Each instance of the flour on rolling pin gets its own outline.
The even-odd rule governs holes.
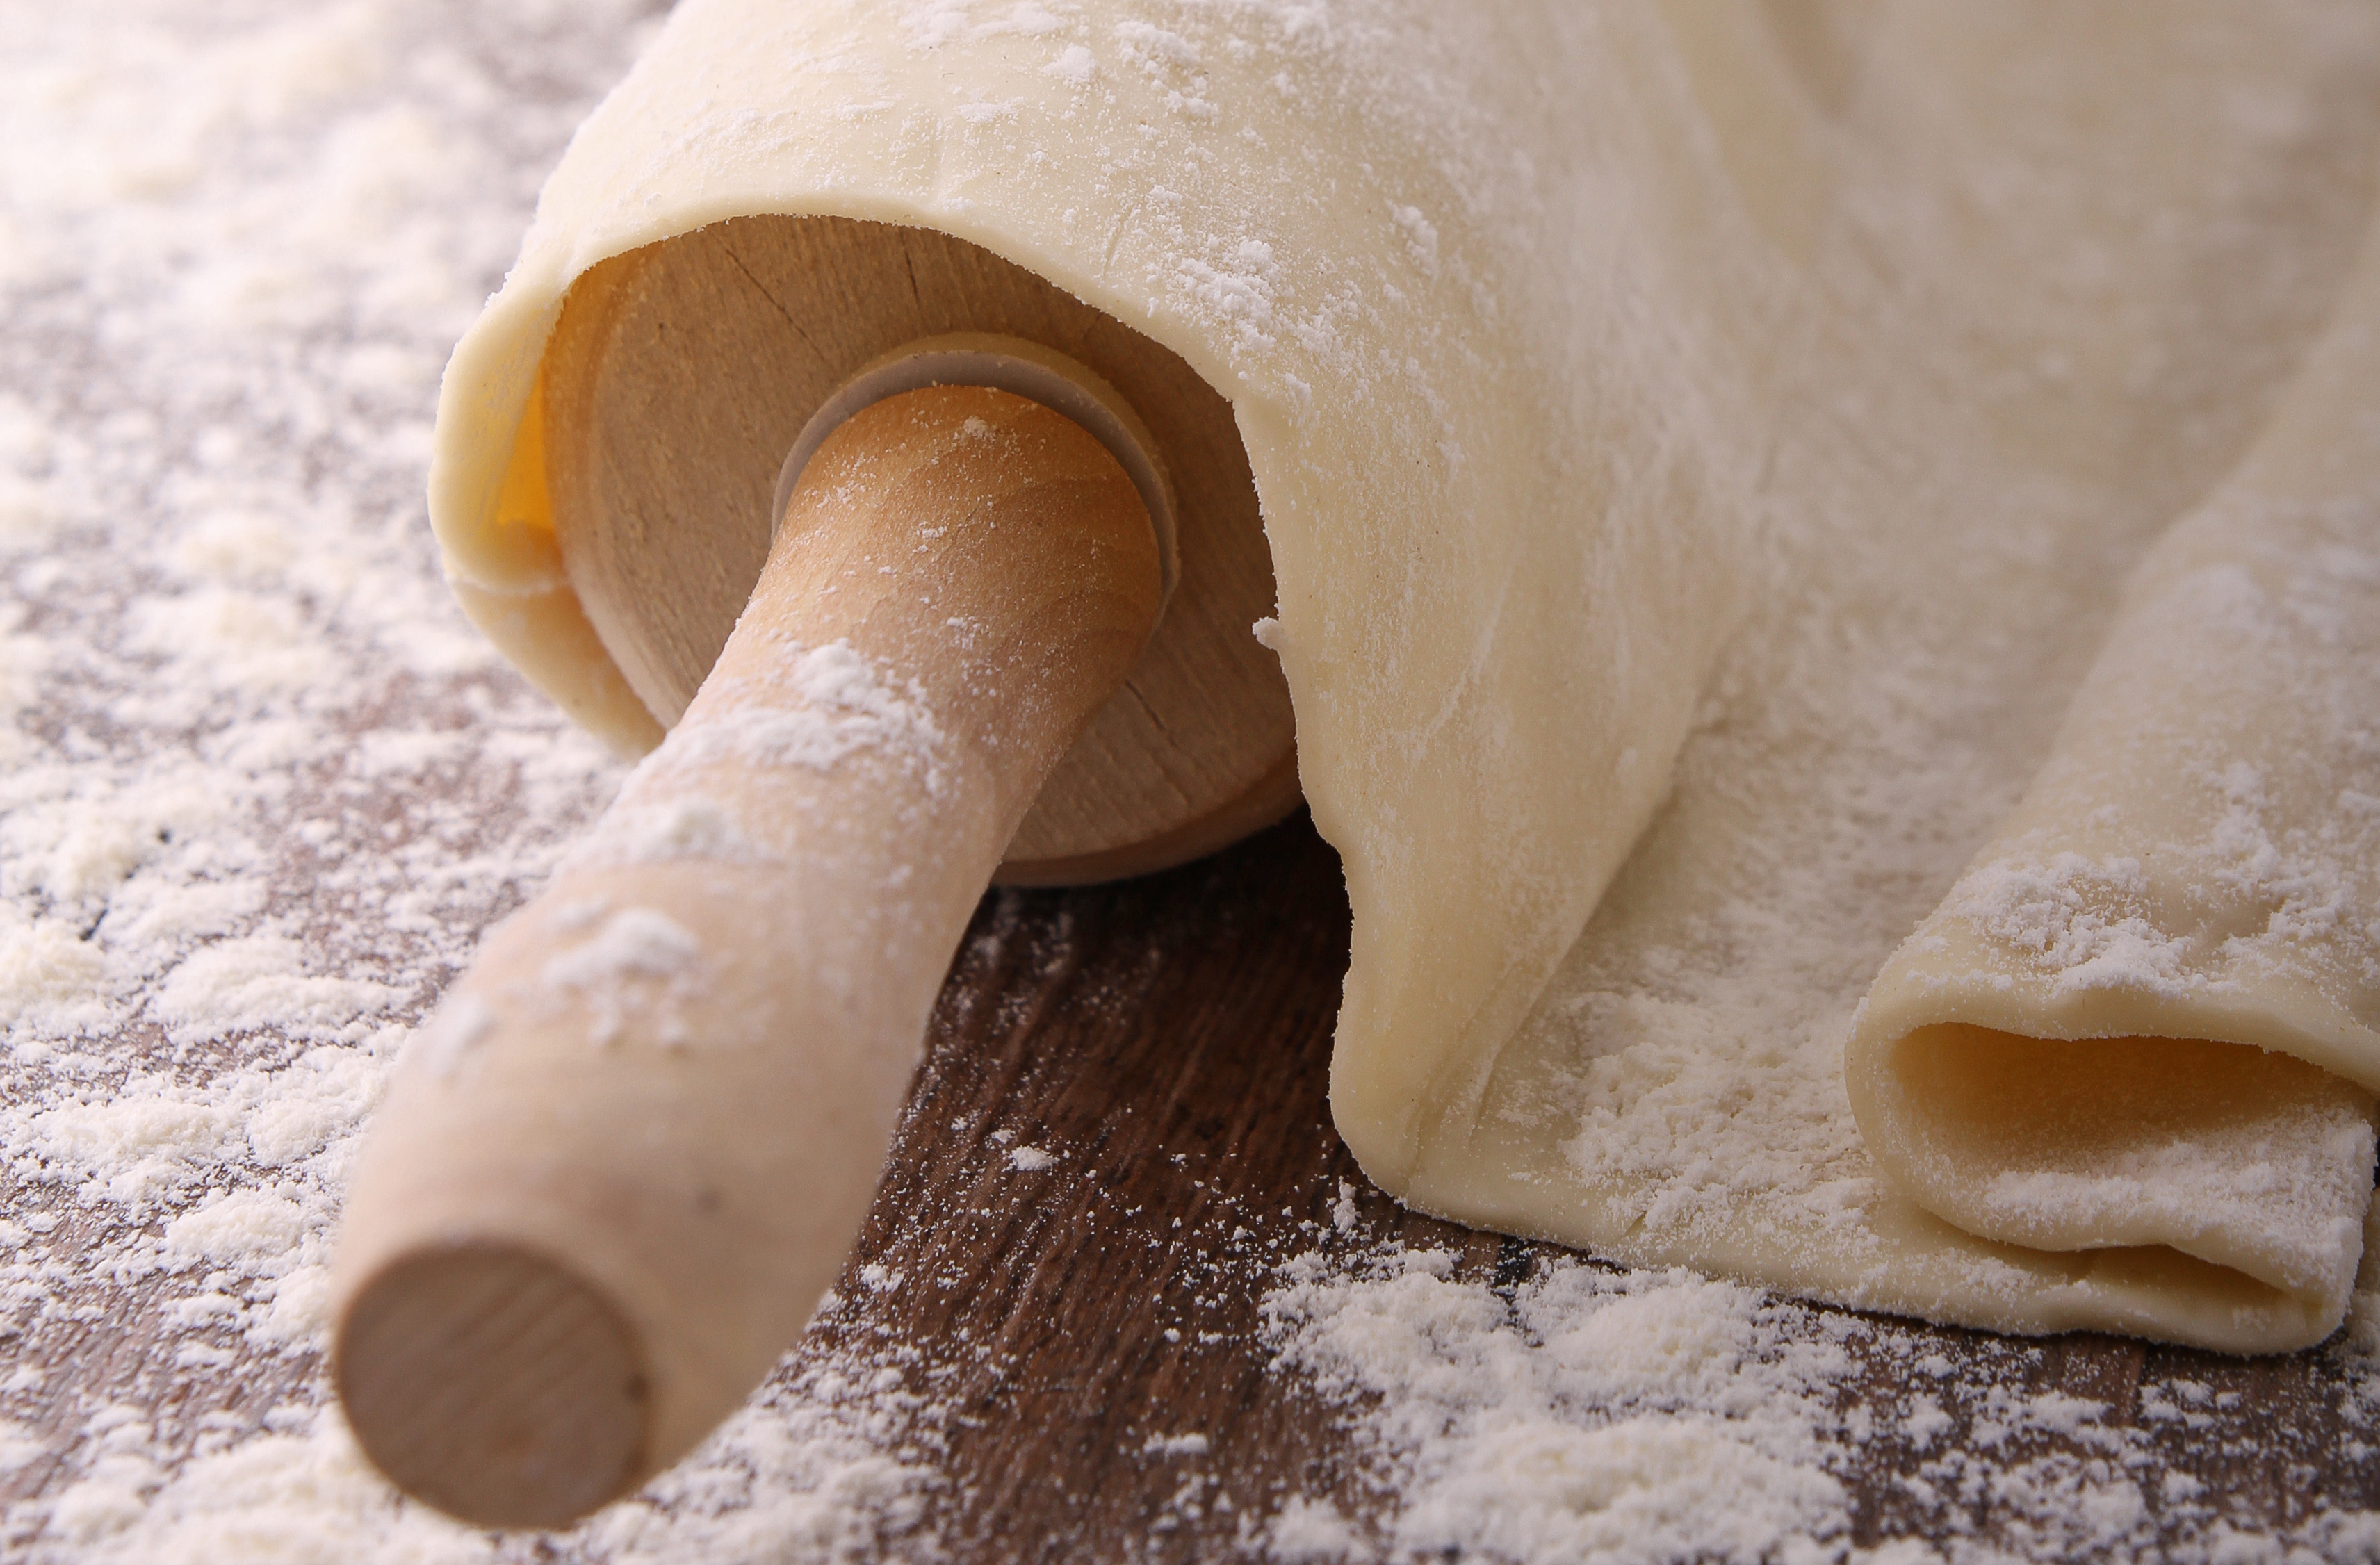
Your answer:
[[[1088,716],[1120,685],[1160,620],[1174,508],[1158,458],[1122,462],[1084,420],[990,384],[912,376],[905,388],[865,369],[796,453],[768,566],[696,697],[553,885],[491,938],[449,1003],[468,1008],[474,1042],[445,1069],[401,1077],[354,1181],[344,1247],[341,1394],[364,1448],[398,1479],[465,1516],[515,1525],[565,1523],[676,1460],[744,1399],[790,1341],[838,1271],[865,1208],[951,952],[1027,807]],[[1092,374],[1025,344],[1000,355],[976,343],[966,359],[1026,365],[1094,400],[1114,396]],[[712,822],[694,842],[738,854],[655,856],[690,815]],[[1104,430],[1117,443],[1142,438],[1137,421],[1120,414]],[[930,345],[883,360],[890,371],[941,351]]]
[[[2372,230],[2380,23],[2312,6],[2252,22],[2217,12],[2125,30],[2051,6],[1980,13],[1912,0],[1880,18],[1528,6],[1483,17],[1385,6],[1362,27],[1286,11],[1156,18],[1120,2],[1035,25],[903,26],[753,0],[694,0],[573,143],[504,289],[459,346],[446,382],[431,508],[464,607],[575,715],[626,748],[662,747],[551,898],[611,893],[683,925],[709,964],[692,1000],[653,976],[540,1013],[521,986],[571,934],[542,903],[504,931],[460,992],[498,1016],[464,1060],[475,1094],[402,1083],[358,1190],[343,1374],[367,1449],[447,1505],[509,1521],[572,1515],[686,1450],[783,1343],[856,1222],[940,964],[982,879],[1088,880],[1179,862],[1274,817],[1302,788],[1346,864],[1354,940],[1331,1077],[1337,1129],[1382,1186],[1434,1213],[1862,1305],[2024,1332],[2095,1326],[2244,1351],[2308,1344],[2342,1317],[2369,1201],[2379,933],[2350,916],[2380,874],[2367,724],[2374,541],[2363,502],[2380,285]],[[558,1302],[587,1353],[537,1369],[603,1434],[531,1495],[405,1410],[419,1345],[449,1329],[466,1377],[512,1350],[473,1336],[469,1256]],[[1100,450],[1111,514],[1063,550],[1001,564],[1018,529],[960,523],[1062,425]],[[2014,873],[2068,930],[2133,929],[2168,964],[2038,961],[2040,920],[1968,916]],[[503,1039],[617,1037],[620,1066],[549,1098]],[[1046,386],[961,373],[875,403],[872,376],[942,351],[986,354]],[[796,1232],[735,1194],[764,1175],[821,1192]],[[737,1123],[796,1079],[816,1123],[770,1138]],[[419,1173],[526,1125],[536,1155],[461,1175]],[[840,672],[807,664],[880,612],[891,638]],[[1021,455],[943,483],[981,419]],[[714,1276],[698,1320],[661,1279]],[[2038,1080],[1987,1113],[1974,1080]],[[495,1445],[542,1437],[479,1405]],[[1099,655],[1046,652],[1087,624]],[[1003,396],[1057,421],[1028,436]]]
[[[570,867],[702,859],[759,867],[775,862],[738,825],[730,808],[719,799],[684,792],[689,771],[728,761],[760,768],[829,769],[861,749],[876,763],[904,769],[922,779],[929,795],[940,792],[939,751],[944,740],[915,684],[903,685],[844,641],[811,648],[787,641],[777,645],[776,666],[748,684],[750,696],[779,693],[795,698],[792,706],[752,702],[739,710],[733,726],[674,733],[629,774],[601,833],[591,836],[565,862]]]

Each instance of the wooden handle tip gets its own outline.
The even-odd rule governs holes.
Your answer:
[[[642,1474],[650,1422],[650,1380],[634,1334],[612,1303],[568,1268],[542,1256],[507,1246],[474,1244],[414,1250],[380,1268],[352,1296],[339,1323],[334,1374],[348,1422],[365,1453],[398,1487],[465,1522],[496,1528],[549,1528],[565,1525],[625,1492]]]

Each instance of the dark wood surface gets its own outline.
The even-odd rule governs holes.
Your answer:
[[[1202,1559],[1229,1556],[1287,1494],[1328,1497],[1359,1521],[1382,1510],[1343,1408],[1325,1404],[1294,1376],[1271,1369],[1257,1307],[1281,1256],[1321,1244],[1400,1240],[1456,1251],[1459,1275],[1511,1285],[1553,1250],[1412,1215],[1368,1185],[1330,1128],[1326,1098],[1330,1035],[1347,950],[1347,913],[1337,860],[1302,815],[1215,858],[1136,882],[1063,892],[997,892],[986,900],[944,991],[912,1105],[839,1305],[814,1328],[813,1356],[854,1332],[893,1336],[916,1350],[905,1374],[951,1411],[929,1523],[964,1559]],[[2149,1498],[2158,1535],[2204,1537],[2213,1523],[2280,1532],[2327,1508],[2380,1506],[2380,1455],[2356,1436],[2352,1368],[2338,1350],[2250,1361],[2086,1334],[2034,1341],[1820,1311],[1863,1361],[1828,1434],[1854,1502],[1854,1541],[1966,1539],[2054,1559],[2070,1551],[2036,1504],[2011,1504],[1994,1474],[2110,1461],[2106,1438],[2003,1433],[2005,1397],[2054,1389],[2108,1404],[2099,1427],[2138,1431],[2123,1462]],[[1862,1403],[1888,1432],[1915,1394],[1933,1396],[1953,1422],[1921,1449],[1906,1436],[1859,1437]],[[1210,1450],[1194,1465],[1150,1453],[1152,1438],[1206,1434]],[[1329,1219],[1342,1180],[1358,1190],[1356,1231],[1336,1237]],[[1032,1175],[1009,1167],[1013,1146],[1048,1148],[1060,1160]],[[856,1280],[868,1265],[901,1273],[902,1286],[879,1295]],[[2166,1472],[2190,1474],[2204,1489],[2162,1485]]]

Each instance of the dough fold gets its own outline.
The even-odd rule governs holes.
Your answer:
[[[2330,329],[2238,473],[2150,552],[2040,774],[1941,904],[1888,962],[1855,1021],[1845,1055],[1850,1098],[1867,1144],[1888,1176],[1933,1213],[1982,1236],[2057,1251],[2163,1245],[2305,1299],[2318,1318],[2336,1321],[2352,1284],[2373,1181],[2373,1092],[2380,1087],[2380,232],[2375,232]]]
[[[2344,8],[2306,6],[2250,30],[2215,7],[2133,13],[1901,4],[1830,32],[1820,6],[1768,41],[1803,81],[1826,212],[1795,258],[1807,288],[1781,313],[1754,614],[1717,664],[1665,803],[1525,1021],[1498,1052],[1471,1113],[1435,1124],[1405,1195],[1418,1206],[1645,1265],[1691,1265],[1841,1303],[2010,1330],[2116,1329],[2245,1353],[2303,1346],[2330,1333],[2347,1304],[2372,1191],[2373,735],[2380,732],[2374,324],[2374,35]],[[2289,104],[2277,141],[2206,104]]]

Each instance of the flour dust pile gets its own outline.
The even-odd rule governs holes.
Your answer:
[[[2309,1491],[2280,1504],[2272,1491],[2320,1448],[2371,1453],[2380,1390],[2380,1269],[2367,1267],[2347,1332],[2301,1365],[2283,1450],[2247,1393],[2195,1365],[2162,1370],[2153,1348],[2139,1383],[2094,1383],[2105,1366],[2064,1355],[2056,1340],[1990,1339],[1803,1304],[1688,1272],[1629,1270],[1507,1246],[1507,1265],[1467,1276],[1447,1250],[1366,1239],[1350,1209],[1346,1242],[1305,1249],[1279,1264],[1263,1305],[1279,1362],[1345,1410],[1360,1506],[1292,1500],[1262,1536],[1271,1559],[1285,1560],[1851,1561],[1851,1565],[1979,1565],[2017,1560],[2252,1561],[2263,1565],[2380,1559],[2380,1513]]]

